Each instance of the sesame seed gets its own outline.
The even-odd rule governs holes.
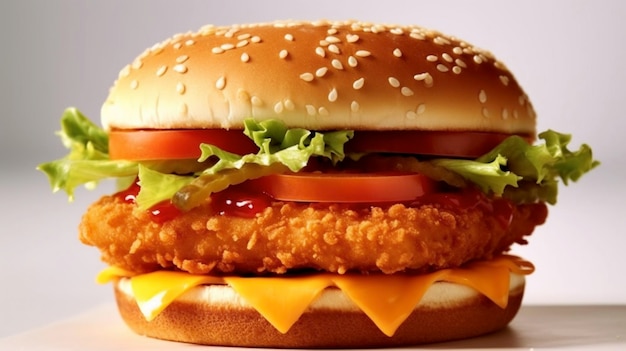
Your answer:
[[[187,116],[188,114],[188,105],[185,103],[183,103],[179,105],[179,109],[178,114],[181,116]]]
[[[307,105],[305,106],[308,115],[313,116],[317,114],[317,109],[312,105]]]
[[[178,42],[177,42],[173,44],[173,48],[177,50],[181,48],[182,47],[182,43]]]
[[[326,47],[331,44],[328,41],[324,40],[320,40],[319,43],[319,45],[323,47]]]
[[[325,57],[326,53],[325,55],[325,50],[321,47],[316,47],[315,52],[318,56],[323,57]]]
[[[453,49],[453,53],[457,54],[458,55],[462,54],[463,52],[462,48],[457,46],[458,47],[454,47]]]
[[[328,96],[328,100],[331,102],[335,102],[337,100],[338,96],[338,94],[336,88],[334,88],[329,92]]]
[[[156,75],[159,77],[163,75],[164,75],[167,70],[168,67],[165,65],[163,65],[159,67],[156,72]]]
[[[391,33],[397,35],[401,35],[405,32],[401,29],[403,28],[394,28],[390,30]]]
[[[334,36],[327,36],[325,39],[326,42],[333,44],[334,43],[338,43],[342,41],[338,38]]]
[[[393,54],[394,56],[399,58],[402,57],[402,51],[398,48],[397,48],[393,50]]]
[[[289,99],[287,99],[284,101],[284,105],[287,110],[293,110],[295,109],[295,105],[293,101]]]
[[[186,90],[186,86],[181,82],[178,82],[176,86],[176,90],[180,95],[184,94]]]
[[[212,53],[216,54],[220,54],[224,52],[224,50],[219,47],[216,47],[212,48]]]
[[[217,79],[215,86],[218,90],[220,90],[224,89],[226,84],[225,77],[222,76]]]
[[[452,62],[453,60],[453,58],[447,53],[443,53],[442,56],[443,59],[448,62]]]
[[[334,44],[332,44],[328,46],[328,50],[333,53],[338,54],[340,54],[340,49]]]
[[[307,72],[303,73],[298,77],[303,80],[309,82],[313,81],[314,77],[315,76],[311,73]]]
[[[240,48],[245,46],[249,44],[249,41],[247,40],[242,40],[240,41],[236,44],[237,49],[238,48]]]
[[[139,69],[143,66],[143,62],[141,60],[137,59],[135,60],[134,60],[131,67],[134,69]]]
[[[481,64],[483,62],[482,58],[478,55],[474,55],[473,58],[474,62],[477,64]]]
[[[230,50],[234,48],[236,48],[234,47],[236,46],[231,43],[225,43],[221,45],[220,48],[225,51]]]
[[[274,112],[278,114],[282,113],[284,106],[282,101],[278,101],[274,106]]]
[[[389,77],[388,80],[389,83],[392,87],[397,88],[400,86],[400,83],[398,79],[394,77]]]
[[[417,117],[417,113],[413,111],[407,111],[405,115],[406,118],[412,120],[416,119]]]
[[[452,73],[459,74],[463,71],[462,70],[461,67],[457,66],[453,66],[452,71],[454,72]]]
[[[416,111],[418,115],[420,115],[424,113],[426,109],[426,106],[423,102],[422,104],[419,104]]]
[[[333,59],[331,62],[331,64],[334,68],[339,70],[343,70],[343,66],[341,62],[337,59]]]
[[[187,68],[184,64],[178,64],[174,66],[173,69],[175,71],[182,74],[187,72],[188,69]]]
[[[414,95],[414,93],[410,88],[406,87],[402,87],[401,90],[402,95],[407,97],[410,96]]]
[[[357,50],[355,53],[356,56],[361,57],[367,57],[371,55],[371,52],[366,50]]]
[[[121,69],[118,75],[119,78],[126,77],[130,74],[131,65],[127,65],[122,69]]]
[[[319,114],[323,116],[327,116],[329,115],[329,111],[324,107],[319,107],[318,112]]]
[[[525,101],[525,97],[524,95],[520,95],[518,98],[518,101],[519,105],[523,106]]]
[[[426,58],[427,61],[432,62],[436,62],[438,59],[439,58],[435,55],[428,55]]]
[[[261,38],[258,36],[254,36],[250,38],[250,41],[253,43],[257,43],[261,42]]]
[[[513,117],[516,119],[520,118],[519,117],[519,112],[517,110],[513,110]]]
[[[427,87],[431,87],[433,83],[433,79],[431,75],[427,72],[423,72],[425,73],[422,73],[414,75],[414,79],[418,81],[424,81],[425,86]]]
[[[180,63],[179,64],[186,62],[189,58],[189,56],[187,55],[181,55],[176,58],[176,63]]]
[[[284,39],[289,41],[293,41],[294,39],[293,35],[291,34],[285,34]]]
[[[348,59],[348,65],[351,67],[355,67],[359,64],[358,63],[357,59],[353,56],[349,56]]]
[[[358,102],[354,101],[352,101],[351,104],[351,111],[354,112],[358,112],[360,108],[360,106]]]
[[[240,40],[245,40],[250,38],[252,36],[248,33],[243,33],[245,34],[241,34],[237,36],[237,39]]]
[[[440,45],[450,44],[450,41],[443,37],[439,36],[438,36],[434,38],[433,41],[435,44]]]
[[[499,78],[500,80],[504,86],[508,86],[509,82],[509,77],[502,75],[500,75]]]
[[[315,73],[315,76],[318,77],[322,77],[327,73],[328,69],[326,67],[322,67],[318,69],[317,69]]]
[[[187,46],[191,46],[195,44],[195,41],[192,39],[188,39],[190,40],[185,41],[185,45]]]
[[[503,107],[502,114],[502,119],[508,119],[509,115],[508,109],[504,108]]]
[[[139,84],[137,80],[132,80],[130,84],[130,88],[134,90],[137,89]]]
[[[250,59],[249,55],[248,54],[244,52],[244,54],[243,52],[240,58],[242,62],[247,63]]]
[[[363,77],[354,81],[352,86],[353,88],[353,89],[357,90],[361,89],[364,85],[364,79]]]
[[[489,116],[489,112],[487,108],[485,107],[482,108],[482,113],[483,117],[488,118]]]
[[[284,49],[279,52],[279,58],[284,59],[288,56],[288,51]]]
[[[462,68],[467,68],[467,66],[464,61],[458,58],[455,61],[456,65],[457,65]]]
[[[445,72],[449,71],[449,69],[446,65],[442,64],[438,64],[436,68],[441,72]]]
[[[358,41],[359,40],[359,36],[355,34],[347,34],[346,37],[346,41],[349,43],[354,43]]]
[[[484,104],[487,100],[487,96],[485,91],[481,89],[478,96],[480,102]]]
[[[337,29],[335,28],[331,28],[327,30],[327,34],[329,35],[333,35],[337,33]]]
[[[410,35],[411,38],[419,40],[425,40],[425,36],[423,34],[416,32],[411,32]]]
[[[262,106],[263,104],[262,100],[257,96],[252,96],[250,100],[253,106],[258,107]]]

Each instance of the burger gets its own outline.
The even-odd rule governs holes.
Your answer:
[[[49,177],[53,190],[64,190],[72,199],[76,186],[92,186],[104,178],[115,178],[120,191],[103,197],[90,206],[79,225],[80,241],[98,248],[107,267],[97,277],[98,282],[112,282],[120,315],[133,331],[150,337],[198,344],[264,347],[379,347],[448,341],[485,334],[504,328],[520,309],[526,276],[534,270],[532,263],[508,252],[514,244],[525,244],[528,236],[547,218],[547,206],[556,202],[558,184],[572,182],[597,165],[587,144],[574,151],[567,149],[571,136],[550,130],[536,134],[536,114],[529,99],[507,67],[488,52],[459,39],[420,27],[334,21],[284,22],[203,27],[199,31],[177,35],[146,50],[121,71],[101,109],[101,128],[74,108],[64,111],[60,136],[70,151],[66,157],[38,166]]]

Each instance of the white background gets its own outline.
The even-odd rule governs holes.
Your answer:
[[[178,32],[197,29],[204,24],[224,24],[291,19],[352,19],[401,24],[417,24],[441,30],[492,51],[513,71],[531,99],[539,115],[539,130],[550,128],[574,134],[574,144],[590,143],[602,166],[571,187],[562,187],[558,205],[552,208],[547,224],[537,229],[528,246],[513,251],[536,263],[537,272],[529,278],[525,304],[625,304],[626,189],[625,176],[626,87],[626,1],[488,1],[484,0],[462,1],[231,1],[16,1],[0,1],[0,207],[0,338],[67,317],[104,302],[112,301],[111,288],[94,284],[94,276],[102,267],[96,250],[78,243],[76,227],[87,205],[113,188],[104,185],[94,192],[80,191],[76,202],[68,204],[64,194],[51,194],[45,177],[35,171],[36,164],[63,156],[65,151],[53,132],[59,129],[59,119],[64,107],[75,106],[97,121],[100,106],[119,70],[147,47]]]

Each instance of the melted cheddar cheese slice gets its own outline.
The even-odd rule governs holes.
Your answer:
[[[507,306],[509,293],[510,273],[525,275],[532,273],[535,269],[531,263],[515,256],[504,255],[491,260],[471,263],[460,268],[440,270],[432,273],[419,275],[401,274],[386,275],[382,274],[363,275],[353,274],[341,275],[326,273],[292,276],[258,277],[217,277],[205,275],[196,275],[175,271],[157,271],[145,274],[135,275],[117,267],[106,267],[97,277],[98,283],[104,283],[124,277],[130,278],[132,291],[139,307],[147,320],[152,320],[176,299],[194,287],[213,284],[228,285],[277,329],[285,334],[321,293],[327,287],[337,287],[388,336],[392,336],[421,300],[428,289],[436,282],[447,282],[459,284],[472,288],[485,296],[503,309]]]

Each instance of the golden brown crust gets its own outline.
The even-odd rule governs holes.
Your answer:
[[[247,118],[263,119],[279,118],[290,126],[321,130],[342,128],[355,129],[392,130],[396,129],[425,130],[491,131],[535,135],[535,112],[526,95],[509,70],[489,53],[458,39],[416,26],[395,26],[354,22],[320,22],[283,22],[216,27],[208,26],[195,33],[182,34],[155,45],[122,70],[102,109],[102,123],[107,128],[135,129],[140,128],[170,129],[175,128],[242,128],[242,121]]]
[[[313,269],[342,273],[349,271],[381,271],[387,273],[409,270],[422,271],[459,266],[471,260],[491,258],[507,250],[515,242],[522,242],[546,216],[545,204],[534,204],[514,206],[510,224],[505,225],[485,206],[451,209],[432,204],[410,207],[400,204],[387,207],[365,206],[358,208],[337,205],[285,203],[277,202],[253,218],[216,215],[209,205],[201,206],[163,224],[154,222],[147,211],[138,210],[134,204],[125,203],[116,197],[107,196],[92,205],[84,216],[80,226],[80,238],[84,243],[98,247],[105,262],[135,272],[146,272],[163,268],[174,268],[197,274],[217,272],[267,272],[282,273],[295,269]]]
[[[275,329],[257,312],[251,308],[215,306],[200,302],[176,301],[149,323],[145,320],[133,298],[116,287],[115,292],[120,314],[129,327],[139,334],[161,339],[209,345],[244,346],[248,347],[309,348],[337,348],[384,347],[422,344],[474,337],[502,329],[513,319],[520,307],[524,290],[523,286],[511,291],[507,307],[502,309],[482,295],[476,295],[471,298],[444,304],[445,307],[428,307],[418,306],[398,329],[392,337],[385,336],[364,313],[352,310],[341,311],[326,309],[309,310],[296,322],[286,334],[282,334]]]

